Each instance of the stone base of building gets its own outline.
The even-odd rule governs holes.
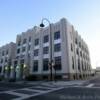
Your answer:
[[[71,80],[84,80],[90,78],[92,76],[89,75],[76,73],[69,73],[65,74],[57,74],[56,77],[53,73],[52,78],[51,80],[51,78],[49,74],[45,74],[41,75],[37,74],[39,75],[35,74],[33,75],[33,79],[36,80],[41,80],[48,81],[52,80],[52,81],[60,80],[64,81]]]
[[[17,80],[15,81],[21,80],[19,81],[26,79],[26,80],[37,81],[52,81],[50,80],[54,81],[58,81],[58,80],[62,81],[75,80],[83,80],[88,79],[92,76],[88,74],[71,73],[56,73],[56,75],[54,74],[53,73],[52,78],[51,80],[50,74],[41,74],[43,75],[39,74],[33,74],[28,76],[28,78],[23,78],[19,77],[21,78],[13,77]],[[3,79],[9,80],[11,78],[6,77],[8,78],[4,77]]]

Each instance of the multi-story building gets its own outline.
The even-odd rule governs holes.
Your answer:
[[[56,78],[59,79],[81,79],[86,78],[90,76],[91,68],[89,53],[88,47],[87,45],[78,33],[70,23],[64,18],[58,22],[53,24],[52,22],[51,24],[51,28],[49,26],[44,28],[36,27],[33,28],[19,35],[17,35],[16,44],[16,58],[14,59],[14,63],[13,65],[15,70],[13,71],[16,72],[16,78],[24,78],[26,74],[27,75],[31,74],[35,77],[33,78],[42,79],[48,79],[50,75],[50,69],[48,65],[50,58],[50,29],[51,29],[52,37],[52,54],[54,65],[53,72],[53,76],[56,70]]]
[[[6,78],[10,78],[11,76],[11,71],[13,67],[11,66],[12,64],[13,59],[15,58],[16,44],[12,42],[10,43],[5,45],[1,47],[0,48],[0,75],[4,76]]]
[[[15,71],[14,69],[14,74],[16,71],[16,78],[20,78],[21,79],[25,76],[24,73],[25,73],[24,70],[26,69],[27,70],[26,74],[29,74],[30,70],[30,69],[32,66],[31,62],[32,58],[31,60],[32,57],[33,49],[32,50],[33,46],[34,38],[33,34],[34,34],[36,30],[35,31],[35,26],[34,29],[31,29],[26,32],[24,32],[20,35],[17,35],[16,44],[16,56],[14,60],[13,59],[13,64]]]

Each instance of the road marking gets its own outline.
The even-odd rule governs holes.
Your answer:
[[[24,97],[29,96],[27,94],[19,93],[11,91],[9,91],[5,92],[5,93],[18,96],[23,96]]]
[[[45,92],[43,90],[39,90],[27,88],[24,88],[26,89],[22,89],[24,90],[36,92],[40,92],[38,93],[43,92]]]
[[[3,93],[5,93],[13,95],[19,96],[19,97],[12,99],[15,100],[21,100],[25,99],[36,96],[45,94],[51,92],[62,89],[65,87],[59,86],[59,87],[54,85],[48,84],[48,86],[46,85],[40,86],[42,85],[40,85],[29,87],[18,89],[14,89],[6,91],[3,91]],[[19,93],[21,92],[16,92],[19,90],[25,90],[31,92],[35,92],[37,93],[28,94],[23,92]],[[48,90],[45,90],[46,88]],[[44,90],[42,90],[43,88]]]
[[[15,100],[22,100],[27,99],[31,97],[42,95],[48,93],[59,90],[63,89],[63,87],[59,87],[61,88],[54,89],[47,91],[42,92],[33,94],[32,95],[22,96],[18,98],[12,99]]]
[[[85,87],[90,87],[94,86],[94,84],[90,84]]]

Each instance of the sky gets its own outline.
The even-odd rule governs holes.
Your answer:
[[[26,31],[26,30],[35,26],[38,26],[40,23],[42,18],[48,18],[52,24],[52,22],[54,23],[58,21],[62,18],[67,18],[67,19],[75,28],[88,45],[90,53],[91,63],[92,67],[95,68],[96,66],[100,66],[100,0],[0,0],[0,46],[4,45],[12,41],[15,42],[16,40],[16,35]]]

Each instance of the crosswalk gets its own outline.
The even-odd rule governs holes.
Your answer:
[[[64,89],[65,88],[74,87],[89,88],[94,88],[94,84],[92,83],[78,84],[79,83],[75,84],[77,83],[71,84],[60,84],[54,83],[50,82],[52,83],[44,82],[39,84],[34,85],[36,84],[29,86],[31,87],[27,87],[18,89],[11,90],[3,91],[0,92],[0,97],[3,93],[4,96],[8,96],[9,98],[6,100],[22,100],[37,96],[45,94],[51,92],[58,90]],[[5,100],[4,98],[3,100]]]
[[[71,87],[75,87],[88,88],[100,88],[100,87],[95,86],[95,84],[91,83],[87,84],[85,84],[74,86]]]
[[[90,84],[85,87],[93,87],[94,85],[95,84]]]
[[[39,85],[30,87],[19,89],[12,90],[1,92],[6,94],[9,95],[17,96],[14,98],[9,99],[11,100],[21,100],[36,96],[44,94],[58,90],[62,89],[65,87],[58,86],[51,84],[41,84]],[[5,94],[5,96],[6,96],[6,95]]]

